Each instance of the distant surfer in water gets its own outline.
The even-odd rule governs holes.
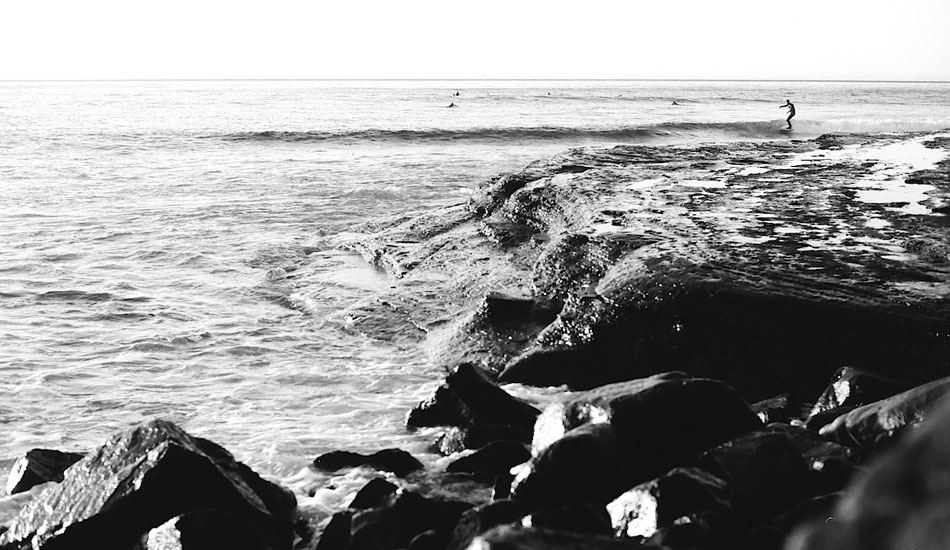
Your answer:
[[[785,105],[780,106],[780,108],[789,108],[789,113],[787,118],[788,128],[786,129],[792,130],[791,120],[795,115],[796,113],[794,105],[787,99]]]

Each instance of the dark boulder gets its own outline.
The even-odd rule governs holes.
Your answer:
[[[398,487],[382,478],[374,478],[365,484],[356,494],[348,507],[350,509],[358,510],[371,508],[381,506],[397,492]]]
[[[16,461],[11,469],[6,489],[8,494],[14,494],[26,491],[34,486],[51,481],[62,482],[64,478],[64,471],[78,461],[83,458],[84,454],[46,449],[32,449]]]
[[[817,400],[808,416],[812,416],[845,406],[855,407],[886,398],[910,389],[912,384],[897,381],[851,367],[843,367],[836,372],[828,386]]]
[[[735,436],[761,426],[760,421],[735,391],[724,383],[714,380],[691,377],[679,372],[664,372],[645,378],[612,384],[573,395],[563,403],[555,403],[548,406],[538,421],[531,450],[536,455],[549,443],[574,427],[593,422],[607,422],[615,429],[622,443],[641,447],[653,443],[668,445],[672,452],[694,453],[697,449],[701,451]],[[643,418],[650,418],[652,422],[644,423]]]
[[[348,545],[341,548],[359,549],[366,548],[407,548],[418,535],[431,531],[426,537],[426,544],[434,544],[440,548],[446,545],[462,514],[473,506],[469,503],[454,501],[430,499],[410,491],[402,491],[394,494],[381,505],[370,509],[354,511],[351,517]],[[334,535],[334,540],[340,540],[342,528],[338,528]],[[325,547],[321,539],[321,550]],[[345,521],[341,520],[340,524],[345,526]]]
[[[945,398],[922,425],[909,433],[891,449],[856,476],[832,511],[833,521],[820,520],[798,531],[791,538],[787,550],[933,550],[950,548],[950,419],[950,399]]]
[[[346,510],[335,513],[325,527],[314,550],[342,550],[347,549],[350,543],[352,528],[353,510]]]
[[[675,469],[658,478],[641,484],[627,491],[606,506],[616,536],[633,537],[652,537],[659,529],[671,526],[680,518],[700,513],[711,512],[726,517],[734,515],[733,494],[726,482],[702,469],[689,467]]]
[[[319,456],[312,463],[314,467],[320,470],[332,472],[345,468],[368,466],[379,470],[391,472],[400,477],[404,477],[410,473],[424,469],[423,464],[409,453],[397,448],[391,448],[368,454],[363,454],[347,451],[332,451]]]
[[[609,502],[629,487],[656,477],[673,468],[685,465],[713,446],[761,426],[760,421],[730,386],[714,380],[686,377],[679,373],[665,373],[642,379],[609,385],[572,396],[567,402],[549,405],[538,421],[532,446],[533,459],[515,476],[512,497],[547,506],[556,506],[576,501]]]
[[[807,464],[788,436],[782,433],[762,431],[756,431],[724,443],[704,453],[699,462],[702,467],[727,482],[735,496],[736,508],[749,524],[758,523],[779,515],[810,496],[811,480]]]
[[[477,425],[469,427],[451,427],[439,437],[436,445],[437,451],[444,455],[449,455],[468,449],[478,449],[494,442],[508,442],[519,443],[527,445],[531,443],[533,433],[531,428],[503,425]]]
[[[783,514],[767,522],[757,526],[746,536],[742,546],[743,550],[782,550],[789,535],[801,525],[817,521],[825,521],[832,517],[832,511],[840,496],[836,492],[811,498],[798,504]]]
[[[560,508],[553,509],[539,510],[526,517],[523,521],[525,525],[540,529],[546,529],[593,535],[612,536],[614,532],[609,514],[603,506],[589,503],[572,503]]]
[[[499,526],[488,531],[476,539],[472,547],[481,550],[661,550],[666,547],[650,544],[642,544],[637,540],[575,533],[546,529],[529,528],[517,526]]]
[[[508,499],[502,499],[467,510],[461,516],[445,550],[465,550],[477,536],[496,526],[520,521],[528,511],[522,503]]]
[[[736,550],[738,533],[733,519],[714,512],[700,512],[680,517],[671,523],[657,529],[656,533],[646,539],[647,543],[676,550]]]
[[[411,427],[438,426],[459,426],[463,427],[495,425],[509,425],[528,429],[532,427],[539,411],[527,403],[510,395],[489,379],[488,374],[478,367],[464,362],[447,375],[442,385],[436,389],[434,395],[411,410],[406,423]]]
[[[523,463],[530,459],[531,455],[526,444],[501,441],[495,441],[470,454],[453,461],[446,467],[446,471],[452,473],[468,473],[480,478],[494,479],[496,476],[508,473],[512,467]]]
[[[246,518],[245,524],[269,540],[277,541],[277,548],[289,548],[293,539],[293,527],[296,516],[296,502],[292,493],[263,479],[243,464],[237,462],[229,452],[208,440],[192,437],[169,421],[156,420],[113,437],[102,447],[71,467],[62,483],[50,486],[23,508],[0,539],[0,548],[20,548],[31,545],[44,548],[95,548],[103,550],[128,550],[149,531],[177,516],[204,509],[237,514]]]
[[[269,538],[268,533],[254,527],[254,523],[245,516],[221,510],[198,510],[175,517],[160,526],[153,529],[141,541],[141,550],[274,550],[278,548],[288,548],[285,542]]]
[[[871,403],[855,409],[840,417],[820,430],[820,434],[833,439],[844,445],[853,446],[869,451],[881,448],[891,443],[905,432],[918,426],[931,415],[940,401],[950,388],[950,376],[931,382],[882,400]]]
[[[786,435],[804,459],[811,473],[811,494],[822,494],[836,492],[844,487],[866,457],[862,451],[835,443],[822,438],[816,433],[803,427],[777,423],[766,426],[764,432],[777,433]]]

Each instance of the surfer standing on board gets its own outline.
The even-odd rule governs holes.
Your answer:
[[[787,99],[785,105],[780,106],[780,108],[789,108],[789,114],[787,118],[788,128],[790,130],[792,129],[791,120],[795,115],[796,113],[794,105]]]

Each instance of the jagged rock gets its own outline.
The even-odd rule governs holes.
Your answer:
[[[445,550],[465,550],[476,537],[495,526],[520,521],[528,511],[522,503],[508,499],[502,499],[467,510],[461,516]]]
[[[506,425],[478,425],[469,427],[451,427],[439,437],[436,446],[439,452],[444,455],[449,455],[468,449],[477,449],[494,442],[502,442],[521,443],[527,445],[531,443],[532,435],[532,430],[528,428]]]
[[[463,427],[497,425],[508,425],[530,429],[539,413],[537,409],[523,401],[510,395],[489,379],[486,373],[472,364],[464,363],[455,368],[445,379],[443,383],[428,400],[421,403],[409,413],[407,424],[411,427],[436,426],[459,426]]]
[[[912,385],[879,376],[850,367],[843,367],[836,372],[829,385],[815,403],[808,417],[838,408],[848,406],[855,407],[886,398],[910,389]]]
[[[792,550],[936,550],[950,547],[950,461],[950,399],[945,398],[921,427],[910,432],[891,449],[856,477],[846,490],[832,513],[833,521],[818,521],[794,534],[786,548]]]
[[[629,487],[656,477],[673,468],[686,464],[711,447],[761,426],[760,421],[733,389],[715,380],[686,377],[680,373],[664,373],[647,378],[602,387],[575,395],[565,402],[548,405],[536,424],[531,461],[520,468],[512,487],[513,498],[548,507],[581,501],[607,503]]]
[[[519,443],[500,441],[495,441],[470,454],[453,461],[446,467],[446,471],[452,473],[469,473],[480,477],[492,479],[499,475],[509,472],[511,468],[528,460],[532,456],[527,446]]]
[[[855,409],[840,417],[820,430],[821,435],[833,438],[843,445],[854,446],[869,451],[881,448],[903,435],[904,432],[921,424],[934,410],[936,406],[950,388],[950,376],[919,386],[886,399],[874,402]]]
[[[16,461],[11,469],[6,488],[8,494],[14,494],[26,491],[34,486],[51,481],[56,482],[62,482],[64,477],[64,471],[85,456],[81,453],[63,452],[57,450],[41,449],[32,449]]]
[[[802,404],[787,393],[785,393],[750,405],[750,409],[755,413],[764,424],[768,424],[776,422],[788,422],[793,419],[799,419],[802,413]]]
[[[545,529],[530,528],[515,526],[500,526],[492,529],[475,539],[470,548],[481,550],[640,550],[661,550],[666,547],[650,544],[642,544],[636,540],[567,532]]]
[[[433,531],[425,538],[440,548],[446,545],[461,515],[473,505],[464,502],[429,499],[411,491],[402,491],[396,493],[379,506],[365,510],[353,511],[349,518],[341,515],[330,536],[327,543],[321,538],[319,549],[348,548],[355,550],[366,548],[407,548],[415,537],[425,532]],[[347,523],[350,531],[346,533]],[[341,545],[344,540],[347,544]]]
[[[727,482],[735,497],[736,508],[752,524],[770,519],[784,512],[810,496],[811,484],[808,466],[788,436],[778,432],[756,431],[724,443],[704,453],[700,460],[701,466]]]
[[[702,512],[712,512],[725,516],[734,515],[732,492],[725,481],[701,469],[691,467],[674,469],[659,478],[641,484],[627,491],[606,506],[615,535],[627,537],[651,537],[661,528],[671,526],[679,518]]]
[[[210,441],[192,437],[169,421],[156,420],[115,436],[97,451],[88,455],[69,469],[62,483],[50,486],[23,508],[0,539],[0,548],[20,548],[32,545],[38,548],[94,548],[106,550],[127,550],[149,531],[176,516],[203,509],[239,514],[248,519],[244,523],[269,540],[279,541],[278,548],[290,548],[297,503],[292,493],[261,478],[224,449]]]
[[[539,510],[526,517],[523,521],[524,525],[540,529],[546,529],[583,534],[609,536],[614,535],[610,517],[603,506],[589,503],[573,503],[563,507],[555,509]]]
[[[325,471],[333,472],[343,468],[365,466],[369,466],[378,470],[389,471],[400,477],[404,477],[410,473],[424,469],[423,464],[406,451],[396,448],[391,448],[368,454],[363,454],[347,451],[332,451],[319,456],[312,463],[315,468]]]
[[[272,540],[265,531],[255,528],[246,516],[219,510],[198,510],[174,517],[163,524],[149,531],[142,541],[141,550],[275,550],[279,548],[289,548],[285,541]]]

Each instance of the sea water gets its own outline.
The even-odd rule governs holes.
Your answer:
[[[950,84],[918,83],[479,81],[324,81],[177,82],[4,82],[0,88],[0,459],[11,459],[34,447],[86,451],[117,431],[155,417],[169,418],[191,433],[215,440],[261,473],[293,487],[302,503],[325,515],[344,498],[319,489],[328,482],[306,467],[315,456],[335,448],[367,452],[397,445],[423,456],[433,434],[404,429],[405,413],[439,384],[443,366],[430,363],[422,345],[425,336],[398,310],[354,325],[360,306],[391,285],[386,275],[338,246],[338,236],[392,217],[464,202],[477,182],[571,147],[809,138],[828,132],[900,132],[950,129]],[[786,98],[797,105],[793,134],[783,134]],[[440,308],[440,297],[422,294],[420,307]]]

